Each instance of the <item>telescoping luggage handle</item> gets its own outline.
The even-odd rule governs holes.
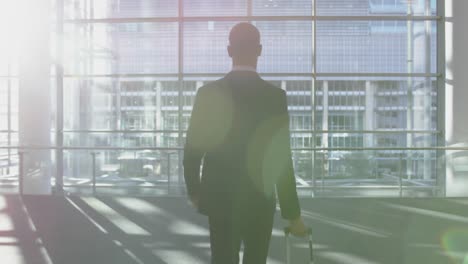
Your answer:
[[[285,227],[284,230],[284,232],[286,240],[286,256],[287,264],[291,264],[290,259],[291,261],[291,249],[289,237],[290,233],[290,229],[289,227]],[[314,264],[313,247],[312,233],[312,229],[310,227],[308,230],[308,234],[309,254],[309,264]]]

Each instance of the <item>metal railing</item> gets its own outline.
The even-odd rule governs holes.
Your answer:
[[[394,129],[379,129],[377,130],[291,130],[290,132],[291,134],[300,133],[307,133],[330,134],[348,133],[357,134],[390,134],[394,133],[417,134],[439,134],[442,132],[438,130],[416,130]],[[118,133],[146,134],[171,133],[186,133],[188,130],[152,130],[149,129],[145,130],[64,130],[63,133],[84,133],[88,134],[99,133],[107,133],[111,134]]]
[[[24,163],[25,157],[30,151],[49,150],[58,150],[62,151],[67,150],[84,150],[91,151],[92,173],[91,185],[93,196],[98,192],[96,190],[97,186],[97,167],[96,158],[100,151],[141,151],[145,150],[158,151],[167,151],[166,153],[168,161],[167,172],[167,187],[168,193],[171,186],[171,156],[184,149],[180,147],[86,147],[80,146],[76,147],[70,146],[69,147],[65,146],[62,147],[58,146],[0,146],[0,150],[4,149],[11,150],[18,150],[18,157],[19,161],[18,168],[19,166],[18,175],[18,187],[20,195],[24,195]]]
[[[97,172],[96,155],[101,151],[141,151],[145,150],[154,151],[166,151],[168,161],[167,174],[167,186],[168,194],[171,187],[171,168],[170,163],[171,155],[179,153],[184,149],[181,147],[114,147],[110,146],[106,147],[67,146],[66,146],[0,146],[0,149],[18,150],[19,165],[18,176],[19,194],[24,195],[24,160],[29,151],[46,150],[82,150],[91,151],[92,167],[92,193],[96,195],[97,181]],[[338,147],[291,148],[292,151],[302,151],[324,153],[339,151],[345,152],[352,151],[395,151],[398,155],[398,174],[397,176],[399,195],[402,196],[405,189],[421,189],[436,188],[440,186],[404,186],[403,167],[405,156],[404,151],[436,151],[440,152],[451,151],[468,151],[468,147],[458,146],[452,146],[450,147]],[[313,173],[313,186],[308,187],[314,191],[319,187],[322,191],[326,188],[344,189],[351,187],[345,186],[332,186],[324,187],[326,173],[323,165],[326,161],[326,156],[322,154],[321,179],[321,186],[315,185],[315,176]],[[380,186],[374,188],[395,188],[395,186]],[[439,156],[443,156],[444,153],[439,153]],[[357,179],[352,179],[357,181]]]
[[[305,151],[367,151],[390,150],[402,150],[413,151],[424,150],[447,151],[468,151],[468,147],[455,146],[451,147],[445,147],[439,146],[441,147],[313,147],[295,148],[291,148],[291,150],[296,151],[302,150]],[[84,146],[39,146],[41,145],[33,146],[22,146],[0,146],[0,149],[6,149],[29,150],[131,150],[154,150],[152,151],[161,150],[183,150],[183,147],[124,147],[104,146],[100,147]]]

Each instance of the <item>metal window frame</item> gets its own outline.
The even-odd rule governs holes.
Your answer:
[[[398,133],[421,134],[439,134],[443,131],[435,130],[415,130],[393,129],[379,129],[377,130],[290,130],[291,133],[323,133],[332,134],[336,133],[369,134],[389,134]],[[186,130],[63,130],[62,133],[87,133],[91,134],[96,133],[114,133],[137,134],[144,134],[171,133],[186,133]]]
[[[437,80],[437,105],[438,109],[437,114],[437,129],[441,131],[438,136],[437,145],[442,146],[446,145],[445,137],[446,133],[445,129],[445,108],[446,110],[445,99],[446,92],[445,85],[446,77],[445,73],[446,65],[445,40],[446,36],[445,31],[445,0],[437,0],[436,7],[437,15],[442,18],[437,21],[437,34],[436,36],[437,40],[436,63],[437,67],[436,71],[440,73],[440,75]],[[444,150],[437,151],[437,156],[441,163],[442,171],[438,172],[438,176],[436,179],[436,186],[439,187],[439,196],[446,197],[446,163],[445,159],[446,151]]]
[[[259,72],[259,75],[266,77],[307,77],[314,78],[337,77],[362,78],[363,77],[392,77],[396,78],[401,77],[405,78],[416,77],[430,77],[435,78],[442,77],[442,73],[388,73],[366,72],[351,73],[341,72],[343,73],[338,72],[332,73],[333,72],[313,73],[315,72],[307,73],[278,73],[280,72],[269,73]],[[181,74],[178,73],[167,74],[153,73],[131,74],[121,73],[123,74],[64,74],[64,78],[139,78],[152,77],[159,78],[173,78],[175,82]],[[225,75],[225,73],[183,73],[183,78],[184,82],[187,78],[200,77],[221,77]]]
[[[312,23],[312,68],[313,80],[311,90],[311,121],[314,131],[318,130],[317,129],[316,115],[317,99],[316,93],[317,91],[317,51],[316,46],[317,48],[317,20],[313,20]],[[313,151],[311,155],[312,175],[312,185],[313,191],[315,194],[316,182],[315,170],[316,166],[316,151]],[[312,0],[312,17],[316,18],[317,12],[317,0]],[[317,133],[315,132],[311,134],[312,139],[311,140],[314,147],[316,145],[316,141]]]
[[[184,28],[185,24],[183,21],[179,21],[178,24],[178,83],[179,81],[178,90],[178,131],[179,129],[178,138],[178,145],[182,146],[184,138],[183,137],[182,125],[183,115],[183,90],[184,68]],[[179,150],[178,161],[178,181],[182,183],[183,173],[183,169],[182,150]],[[183,17],[184,11],[184,7],[183,0],[178,0],[178,18]]]
[[[437,15],[416,16],[412,15],[371,16],[325,16],[317,15],[317,10],[316,0],[312,0],[313,7],[311,16],[252,16],[252,0],[247,0],[247,16],[217,16],[213,17],[201,16],[184,16],[183,7],[183,0],[178,0],[178,17],[153,17],[143,18],[139,17],[117,18],[111,18],[63,19],[63,0],[57,0],[58,4],[57,12],[58,22],[58,33],[63,33],[63,27],[67,24],[93,24],[104,23],[109,24],[128,23],[178,22],[178,72],[173,74],[91,74],[87,75],[75,74],[64,74],[63,69],[63,38],[57,37],[57,44],[59,56],[58,67],[62,70],[57,73],[57,129],[56,134],[57,150],[75,149],[63,146],[63,133],[178,133],[178,142],[180,147],[183,141],[182,118],[183,106],[181,106],[183,97],[182,82],[188,77],[221,77],[225,73],[184,73],[183,63],[184,59],[183,35],[184,23],[189,22],[224,21],[310,21],[313,27],[312,31],[312,73],[260,73],[266,77],[312,77],[311,98],[311,106],[312,121],[315,121],[317,100],[316,95],[317,79],[323,77],[347,77],[351,78],[366,77],[379,77],[410,78],[414,77],[437,78],[438,88],[438,131],[399,130],[385,131],[376,130],[372,131],[344,131],[316,130],[316,122],[313,122],[314,129],[309,131],[290,131],[294,133],[312,133],[314,139],[317,133],[403,133],[410,134],[414,133],[431,134],[437,134],[441,145],[444,141],[444,131],[442,130],[444,122],[444,115],[443,115],[445,92],[443,85],[445,63],[444,44],[445,37],[444,32],[444,5],[443,0],[437,0]],[[317,73],[316,26],[318,21],[437,21],[437,73],[380,73],[372,72],[366,73],[362,72],[356,73]],[[111,131],[89,130],[63,130],[63,78],[141,78],[143,77],[166,77],[173,78],[180,83],[178,92],[179,102],[178,108],[179,116],[178,122],[179,130],[133,131],[119,130]],[[333,148],[303,148],[299,150],[326,151],[333,151]],[[59,171],[59,166],[57,166],[57,177],[63,177],[63,171]],[[393,148],[401,150],[411,150],[415,148],[404,147],[406,148]],[[57,156],[57,160],[63,160],[63,154]],[[182,173],[182,167],[179,163],[179,177]],[[181,151],[181,147],[169,149]],[[361,151],[364,148],[353,148]],[[370,150],[377,150],[382,148],[373,148]],[[139,149],[149,149],[147,148],[135,148]],[[84,147],[80,149],[90,149]],[[315,160],[314,155],[311,160]]]
[[[56,27],[57,34],[56,41],[56,64],[55,62],[56,75],[56,129],[55,133],[56,145],[64,147],[64,131],[63,133],[64,126],[64,60],[63,62],[64,53],[64,0],[57,0],[56,15],[57,22]],[[63,150],[60,149],[55,152],[56,172],[55,170],[55,190],[59,193],[63,193],[63,171],[64,167],[63,162]]]
[[[179,16],[175,17],[151,17],[143,18],[139,17],[117,18],[80,19],[65,19],[63,22],[67,24],[108,23],[112,24],[117,23],[136,23],[159,22],[180,22],[178,23],[189,22],[224,21],[313,21],[383,21],[387,20],[392,21],[436,21],[442,18],[439,16],[420,16],[416,15],[378,16],[370,15],[372,16],[321,16],[317,15],[305,16],[255,16],[251,15],[241,16],[184,16],[179,12]],[[180,6],[179,9],[184,8]]]
[[[8,78],[7,81],[7,132],[7,144],[11,146],[12,136],[12,121],[11,123],[12,115],[12,89],[11,78]],[[7,169],[7,174],[10,174],[10,168],[12,164],[11,160],[12,154],[10,149],[8,149],[7,154],[8,158]],[[12,74],[11,73],[11,65],[10,61],[8,61],[7,72],[8,75]]]

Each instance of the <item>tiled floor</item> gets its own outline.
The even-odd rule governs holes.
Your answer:
[[[65,264],[82,263],[167,263],[184,264],[209,263],[209,243],[206,219],[193,211],[184,198],[98,197],[20,196],[6,195],[0,197],[0,263],[29,263],[33,264],[52,263]],[[468,263],[468,199],[363,199],[318,198],[302,200],[303,216],[313,229],[316,263],[361,263],[365,264],[428,263],[440,264],[449,263]],[[286,224],[277,216],[270,249],[269,264],[285,263],[285,243],[281,228]],[[307,246],[305,240],[293,239],[294,245],[293,249],[294,263],[307,263]]]

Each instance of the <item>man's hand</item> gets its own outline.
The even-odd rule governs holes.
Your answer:
[[[199,203],[199,200],[197,196],[190,196],[190,200],[195,209],[199,210],[198,209]]]
[[[305,225],[302,218],[300,217],[298,218],[290,221],[290,225],[289,227],[290,233],[296,236],[303,237],[307,235],[308,233],[308,229]]]

